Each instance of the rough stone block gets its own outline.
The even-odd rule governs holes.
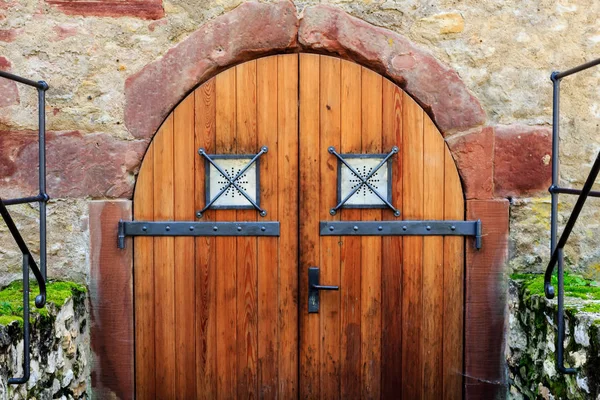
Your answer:
[[[86,0],[46,0],[47,3],[55,7],[65,14],[72,15],[112,17],[121,17],[125,16],[146,19],[158,19],[164,17],[164,11],[161,0]]]
[[[535,195],[548,190],[551,183],[551,156],[552,136],[551,127],[517,125],[495,126],[494,188],[496,197],[509,197],[516,196],[523,197]]]
[[[482,129],[478,129],[463,135],[448,138],[447,142],[456,163],[464,185],[465,195],[467,199],[488,199],[493,198],[494,191],[493,172],[494,142],[494,133],[492,128],[487,127]]]
[[[52,198],[77,197],[131,197],[136,172],[147,145],[146,141],[123,141],[104,133],[83,134],[77,131],[69,132],[47,132],[46,138],[47,156],[47,191]],[[0,174],[3,178],[2,183],[2,196],[7,198],[38,194],[38,176],[36,172],[38,161],[38,133],[30,131],[0,131]]]

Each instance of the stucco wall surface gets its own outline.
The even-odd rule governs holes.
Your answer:
[[[179,44],[206,23],[239,6],[238,0],[198,1],[187,0],[173,1],[138,0],[125,2],[99,1],[92,7],[76,0],[0,0],[0,68],[26,77],[46,80],[50,86],[47,98],[49,141],[49,194],[53,197],[49,214],[49,275],[84,282],[89,278],[87,204],[90,199],[130,198],[139,163],[148,139],[134,136],[125,122],[126,80]],[[511,198],[511,263],[517,270],[540,270],[548,258],[549,199],[545,192],[549,184],[551,101],[550,71],[568,68],[600,56],[600,27],[595,16],[600,15],[600,3],[592,0],[568,1],[459,1],[430,0],[386,1],[324,1],[358,18],[401,35],[457,73],[469,91],[479,100],[487,119],[478,130],[446,135],[449,145],[460,149],[454,155],[464,168],[490,162],[495,175],[482,178],[477,190],[484,188],[487,198]],[[600,68],[563,80],[561,135],[562,183],[580,187],[600,145],[600,133],[597,120],[600,115]],[[0,196],[13,197],[35,193],[35,171],[22,169],[28,162],[35,163],[36,94],[33,89],[0,81]],[[599,220],[600,202],[592,200],[567,248],[567,267],[600,279]],[[4,227],[0,227],[0,287],[20,276],[20,257]],[[16,220],[34,249],[37,245],[35,208],[28,206],[13,207]],[[306,7],[319,3],[298,1],[294,3],[300,17]],[[566,216],[574,200],[565,197],[561,212]],[[176,67],[170,73],[181,73]]]

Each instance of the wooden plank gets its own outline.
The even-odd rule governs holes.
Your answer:
[[[343,246],[341,250],[341,279],[340,283],[341,291],[341,353],[340,357],[341,363],[340,394],[342,398],[350,399],[360,397],[361,389],[361,284],[361,237],[342,237]],[[361,66],[347,61],[341,61],[341,143],[340,152],[345,153],[358,153],[362,152],[361,123]],[[357,209],[344,209],[341,213],[341,220],[361,220],[361,211]]]
[[[278,317],[279,343],[279,394],[281,398],[297,398],[298,391],[298,270],[298,145],[298,55],[283,55],[278,57],[278,111],[277,116],[279,136],[278,167],[278,174],[282,178],[278,180],[278,210],[281,223],[281,235],[279,241],[279,251],[281,263],[279,274],[279,313]]]
[[[134,282],[135,332],[135,368],[136,384],[135,391],[137,399],[153,399],[155,395],[155,376],[154,372],[155,358],[155,345],[154,274],[154,241],[152,237],[135,237],[134,242]],[[138,177],[134,197],[134,220],[154,220],[154,143],[151,143],[145,156]]]
[[[381,275],[382,289],[382,341],[381,345],[382,363],[381,398],[392,398],[397,397],[402,383],[402,314],[398,311],[402,309],[402,237],[385,236],[382,240],[382,245],[385,250],[382,259],[382,270]],[[403,149],[402,136],[402,90],[387,79],[383,79],[383,148],[385,152],[397,145],[399,149]],[[403,212],[402,197],[402,152],[392,158],[392,203]],[[384,213],[384,219],[396,219],[391,210]]]
[[[443,237],[437,236],[423,237],[423,355],[423,398],[430,398],[441,399],[443,391],[442,366],[443,358],[443,293],[444,288],[443,275],[444,254]],[[423,215],[426,220],[444,220],[444,165],[445,143],[441,135],[429,117],[424,115],[423,126]]]
[[[319,101],[320,123],[320,146],[312,151],[317,151],[321,154],[320,167],[320,204],[318,214],[310,217],[314,219],[319,215],[321,220],[339,220],[339,214],[332,217],[328,210],[336,204],[337,196],[336,184],[337,180],[337,159],[327,152],[330,145],[340,149],[340,131],[341,127],[340,100],[340,59],[320,55],[320,96]],[[326,398],[339,395],[340,385],[340,299],[340,291],[321,291],[320,296],[320,375],[320,390],[321,396]],[[340,254],[339,237],[328,237],[322,236],[321,241],[320,264],[319,262],[321,284],[339,285],[340,279]]]
[[[278,398],[278,302],[273,296],[279,292],[278,278],[279,272],[282,266],[279,257],[277,238],[264,237],[258,239],[258,364],[259,390],[260,396],[269,399]],[[260,160],[260,195],[261,205],[267,212],[266,218],[260,220],[277,221],[281,220],[278,211],[278,128],[277,119],[272,116],[277,114],[278,106],[278,60],[276,56],[262,58],[257,60],[257,135],[259,146],[265,145],[269,148],[267,155]]]
[[[402,280],[403,284],[402,301],[402,399],[420,399],[422,394],[423,368],[422,352],[423,346],[422,334],[423,308],[422,276],[423,237],[403,237],[403,265]],[[403,166],[403,203],[404,219],[411,220],[418,220],[423,218],[423,111],[407,94],[403,94],[402,124],[403,130],[403,146],[402,150]]]
[[[217,359],[216,304],[216,250],[214,237],[197,237],[195,243],[196,275],[195,279],[197,292],[196,299],[196,388],[197,398],[209,400],[217,397],[217,376],[216,363]],[[215,78],[207,82],[195,91],[195,149],[204,148],[209,153],[213,153],[215,149],[215,123],[216,113]],[[201,157],[195,156],[195,210],[201,210],[205,204],[205,163]],[[211,221],[215,219],[214,211],[208,209],[203,216],[202,221]]]
[[[154,237],[155,297],[155,345],[156,357],[155,361],[156,385],[156,398],[173,398],[176,394],[176,352],[175,339],[176,335],[174,295],[175,291],[174,280],[175,265],[174,252],[174,237]],[[174,163],[173,146],[173,115],[171,114],[165,121],[154,139],[155,145],[154,152],[154,220],[172,220],[174,216],[174,196],[173,167]]]
[[[236,321],[237,311],[236,293],[237,287],[237,249],[235,237],[218,237],[215,242],[216,258],[215,268],[217,272],[217,308],[216,312],[217,318],[217,393],[217,398],[237,398],[238,381],[237,374],[237,325]],[[215,152],[219,154],[228,154],[235,153],[237,149],[236,142],[236,70],[232,68],[216,76],[216,139]],[[216,221],[236,221],[236,210],[219,210],[216,214]]]
[[[300,147],[300,187],[299,196],[300,206],[299,211],[300,251],[300,304],[299,309],[301,325],[300,330],[300,398],[318,398],[320,389],[319,338],[319,322],[320,314],[308,314],[307,292],[308,288],[307,276],[309,267],[319,265],[320,244],[319,229],[319,219],[314,217],[319,215],[320,199],[320,175],[319,170],[322,146],[328,147],[326,143],[320,144],[319,131],[320,122],[319,103],[320,94],[319,89],[320,66],[318,55],[310,54],[300,54],[300,80],[299,84],[300,92]]]
[[[463,348],[464,284],[464,238],[456,237],[444,237],[443,300],[443,329],[444,333],[443,342],[443,398],[450,400],[462,397],[463,375]],[[453,220],[463,220],[465,213],[464,199],[460,180],[456,166],[448,149],[445,145],[444,154],[445,171],[444,202],[444,219]]]
[[[194,279],[195,275],[195,248],[194,237],[179,237],[174,239],[175,250],[175,305],[175,322],[177,328],[175,332],[176,350],[176,385],[178,394],[184,398],[196,398],[195,327],[195,309],[196,287]],[[195,101],[194,94],[190,94],[174,111],[174,169],[174,214],[175,220],[191,221],[195,220],[195,211],[194,207],[195,193],[194,165],[195,159],[198,155],[194,140],[195,110]]]
[[[467,220],[482,220],[482,247],[479,251],[474,248],[472,238],[466,241],[465,340],[465,375],[489,382],[498,383],[497,385],[479,385],[473,380],[466,379],[466,387],[473,391],[479,388],[489,390],[491,398],[502,398],[506,396],[504,382],[503,358],[505,322],[506,292],[503,285],[507,272],[509,221],[509,200],[471,200],[467,202]],[[477,340],[485,336],[485,341]]]
[[[237,381],[239,398],[254,398],[258,396],[257,356],[258,317],[257,300],[257,239],[253,237],[237,237]],[[250,61],[236,66],[236,132],[237,154],[253,154],[258,152],[258,147],[256,129],[256,61]],[[256,221],[258,211],[253,210],[238,210],[236,214],[239,221]]]
[[[381,370],[381,276],[382,254],[382,238],[375,236],[361,237],[361,328],[362,398],[380,398]],[[362,78],[361,82],[362,102],[361,106],[362,120],[362,153],[382,153],[382,90],[383,78],[378,74],[362,67]],[[361,214],[361,220],[368,221],[382,220],[382,211],[378,209],[362,209]]]
[[[102,200],[89,202],[90,253],[90,277],[93,284],[89,285],[90,316],[90,343],[94,358],[92,388],[97,398],[106,398],[114,395],[123,400],[134,399],[134,302],[132,266],[133,238],[127,238],[125,249],[119,249],[115,244],[117,240],[117,232],[115,228],[120,220],[130,221],[132,217],[132,202],[128,200]]]

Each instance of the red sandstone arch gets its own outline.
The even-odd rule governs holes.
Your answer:
[[[374,26],[331,6],[320,5],[306,7],[299,16],[292,1],[283,1],[273,4],[247,2],[202,26],[183,41],[171,49],[160,59],[148,65],[127,79],[125,90],[126,96],[125,123],[132,135],[138,138],[150,138],[167,115],[191,90],[223,69],[250,59],[275,53],[307,51],[339,56],[373,69],[398,84],[428,112],[444,136],[474,128],[485,123],[485,114],[479,102],[468,90],[455,71],[440,63],[430,54],[395,32]]]

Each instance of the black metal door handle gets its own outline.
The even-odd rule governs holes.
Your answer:
[[[320,285],[319,276],[320,278],[320,271],[318,267],[308,267],[308,313],[319,313],[320,298],[319,291],[322,290],[339,290],[339,286],[325,285]]]
[[[318,290],[339,290],[339,286],[323,285],[312,285],[312,288]]]

